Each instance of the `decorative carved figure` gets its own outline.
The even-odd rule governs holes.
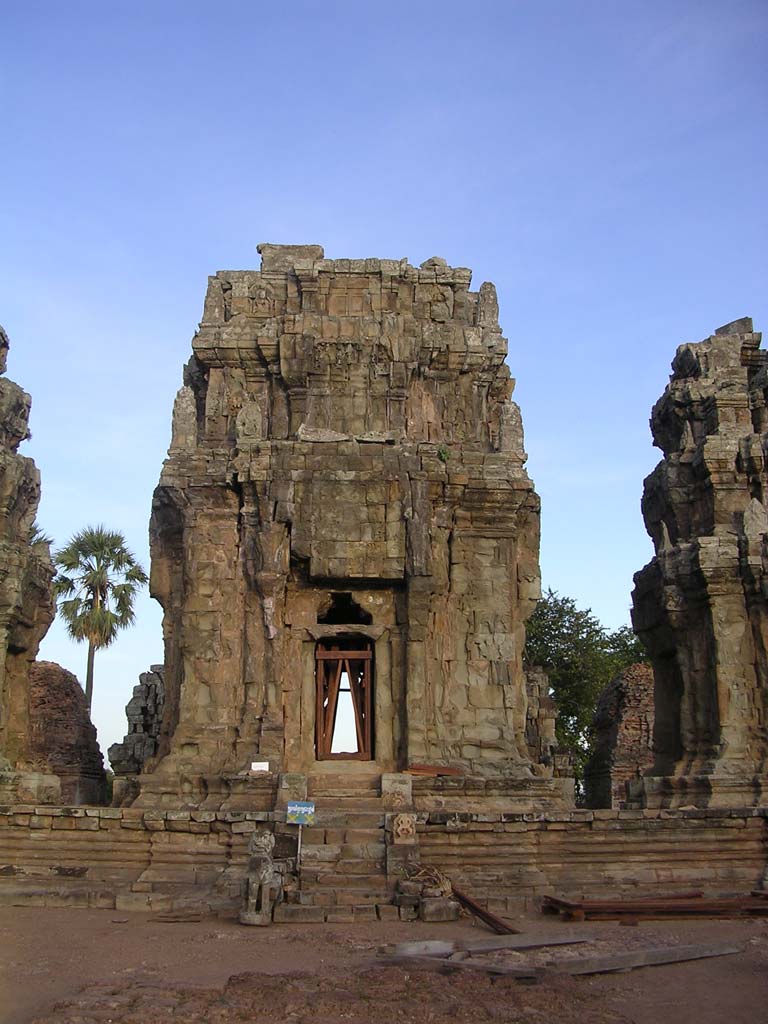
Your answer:
[[[412,814],[401,813],[394,816],[392,820],[392,831],[393,843],[397,845],[415,844],[416,840],[416,817]]]
[[[243,884],[243,905],[239,917],[240,923],[246,925],[267,926],[271,923],[274,900],[273,885],[275,875],[272,854],[275,843],[274,835],[268,829],[258,829],[251,836],[248,848],[249,858],[247,874]]]

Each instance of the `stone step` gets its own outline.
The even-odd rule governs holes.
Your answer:
[[[385,892],[388,888],[386,875],[382,873],[358,874],[343,874],[326,872],[318,874],[316,878],[312,880],[307,879],[307,885],[302,873],[300,885],[302,890],[315,886],[319,888],[330,888],[339,891],[355,889],[378,889]]]
[[[338,923],[343,924],[363,921],[386,920],[399,920],[398,908],[386,903],[374,903],[372,904],[352,904],[342,907],[319,907],[281,904],[276,907],[274,913],[274,923]]]
[[[315,827],[338,829],[365,829],[382,828],[385,823],[385,813],[383,809],[374,810],[369,808],[367,809],[356,806],[347,810],[341,807],[336,802],[328,806],[316,806],[315,821]]]
[[[379,861],[384,858],[386,850],[385,844],[381,842],[364,844],[315,844],[302,847],[301,860],[303,864],[309,864],[317,862],[329,862],[355,860]]]
[[[316,883],[320,876],[336,877],[338,887],[343,888],[345,879],[364,877],[383,876],[386,871],[385,860],[351,860],[328,862],[322,861],[306,862],[302,860],[301,869],[301,878],[302,888]]]
[[[325,828],[318,826],[312,826],[304,829],[302,840],[302,847],[324,845],[375,844],[385,843],[385,835],[383,829],[379,827],[369,828],[348,828],[338,827]]]
[[[317,821],[318,814],[326,814],[330,812],[336,812],[341,814],[345,817],[358,817],[366,814],[383,816],[386,810],[381,799],[377,797],[354,797],[332,796],[314,798]]]
[[[324,798],[329,796],[362,797],[366,796],[379,797],[381,788],[380,775],[368,773],[356,773],[340,772],[338,773],[325,773],[321,775],[310,776],[307,781],[307,792],[310,799],[319,797]]]
[[[294,891],[286,895],[285,902],[291,905],[314,906],[321,906],[328,909],[340,907],[346,908],[354,905],[391,904],[395,893],[387,889],[377,889],[369,891],[357,889],[338,891],[327,889],[312,888],[308,890]]]

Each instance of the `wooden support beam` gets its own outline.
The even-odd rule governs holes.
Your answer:
[[[453,895],[462,906],[469,910],[492,930],[498,934],[519,934],[520,930],[508,924],[491,912],[481,906],[474,900],[453,885]]]

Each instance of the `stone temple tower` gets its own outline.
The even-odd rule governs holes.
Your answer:
[[[539,595],[539,500],[524,467],[523,437],[492,283],[470,292],[471,272],[435,257],[414,268],[405,260],[327,260],[319,246],[264,245],[260,271],[219,272],[209,279],[203,317],[174,407],[171,447],[154,497],[151,526],[152,592],[164,608],[166,698],[157,752],[138,778],[140,805],[271,806],[280,778],[293,774],[313,779],[332,773],[377,778],[415,768],[426,790],[503,795],[509,808],[568,803],[571,781],[552,777],[551,751],[535,740],[539,710],[528,699],[522,661],[526,621]],[[268,762],[269,772],[251,772],[253,762]]]
[[[768,799],[768,390],[768,356],[749,317],[722,326],[705,341],[678,347],[669,384],[652,411],[651,424],[654,440],[665,456],[644,485],[643,515],[656,555],[635,577],[632,622],[651,654],[655,680],[654,764],[645,777],[631,784],[630,795],[638,807],[700,806],[709,807],[764,805]]]

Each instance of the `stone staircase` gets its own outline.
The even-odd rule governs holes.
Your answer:
[[[363,920],[398,920],[398,910],[392,903],[395,882],[387,878],[386,812],[380,794],[380,776],[363,773],[340,772],[313,777],[308,780],[308,798],[316,803],[315,825],[303,828],[298,889],[286,893],[286,900],[275,909],[275,921],[322,921],[344,923]]]

